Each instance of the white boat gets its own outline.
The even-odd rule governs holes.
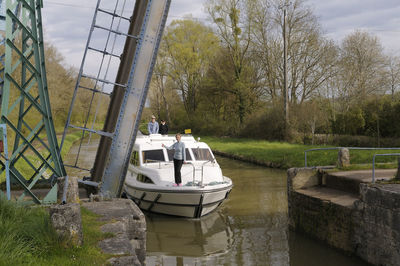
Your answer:
[[[127,174],[125,181],[124,188],[127,197],[131,198],[142,210],[147,211],[164,214],[194,218],[198,218],[211,212],[217,208],[228,196],[232,188],[232,181],[227,177],[223,176],[221,169],[208,145],[204,142],[196,141],[192,135],[182,135],[181,140],[185,144],[186,150],[186,158],[187,164],[183,164],[181,171],[182,182],[182,186],[175,187],[174,174],[173,155],[174,151],[162,147],[162,143],[166,146],[170,146],[176,141],[174,136],[170,136],[155,134],[149,135],[138,135],[136,139]]]

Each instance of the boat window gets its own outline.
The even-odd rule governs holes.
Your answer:
[[[140,165],[139,164],[139,153],[136,151],[134,151],[131,156],[130,161],[130,163],[136,166]]]
[[[209,149],[207,148],[192,148],[192,151],[196,160],[212,161],[213,159],[213,157]]]
[[[145,163],[152,162],[165,161],[165,160],[162,148],[158,150],[151,150],[143,151],[142,154],[143,162]]]
[[[167,150],[168,155],[168,159],[169,161],[173,161],[173,159],[174,151],[176,150],[172,149],[171,150]]]
[[[170,149],[172,150],[167,150],[168,155],[168,159],[169,161],[173,161],[174,149]],[[185,151],[186,155],[186,159],[187,161],[191,161],[192,159],[188,148],[186,148]]]
[[[137,176],[137,180],[140,182],[145,183],[155,184],[154,183],[151,179],[144,175],[140,174],[138,174]]]
[[[192,159],[188,148],[185,149],[186,157],[186,161],[191,161]]]

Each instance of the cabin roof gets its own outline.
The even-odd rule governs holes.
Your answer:
[[[152,148],[157,149],[162,148],[162,144],[164,144],[168,146],[172,145],[176,140],[174,135],[172,135],[150,134],[152,135],[138,135],[135,142],[135,149],[139,151],[139,145],[141,149],[150,149]],[[199,142],[195,140],[195,138],[191,135],[182,135],[181,140],[181,141],[185,143],[185,145],[188,149],[190,147],[195,147],[208,148],[207,144],[203,142]]]

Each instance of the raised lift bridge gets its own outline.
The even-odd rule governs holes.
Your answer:
[[[60,154],[66,135],[72,129],[82,131],[79,149],[73,164],[64,166],[86,170],[91,177],[91,184],[98,184],[101,193],[115,198],[120,195],[147,94],[158,49],[170,5],[170,0],[119,0],[97,1],[93,18],[70,108],[61,143],[59,148],[55,134],[48,95],[44,56],[41,14],[42,0],[8,0],[6,10],[6,40],[4,85],[2,101],[1,119],[12,132],[10,136],[15,147],[9,159],[11,181],[19,183],[27,194],[37,203],[55,202],[57,187],[54,180],[66,174]],[[85,137],[93,138],[92,134],[100,135],[100,143],[93,167],[82,167],[80,163],[81,149],[86,143]],[[81,95],[90,100],[85,105],[84,121],[79,124],[72,123],[77,100]],[[39,180],[50,183],[51,188],[44,200],[35,195],[33,191]],[[96,120],[101,110],[108,103],[108,111],[104,125],[100,125]],[[32,174],[27,175],[23,169],[17,172],[17,165],[28,164]],[[5,159],[1,158],[3,172],[5,169]],[[16,101],[13,94],[16,90],[19,95]],[[14,73],[22,78],[12,78]],[[20,5],[21,11],[15,12]],[[11,116],[11,111],[18,113]]]

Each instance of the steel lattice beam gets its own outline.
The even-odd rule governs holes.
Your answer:
[[[123,97],[116,125],[114,134],[108,155],[105,161],[105,169],[102,178],[102,184],[100,189],[100,193],[114,197],[119,197],[121,194],[127,171],[129,164],[129,159],[132,152],[142,113],[145,104],[153,69],[162,35],[165,26],[171,0],[149,0],[148,2],[140,32],[140,36],[129,72],[127,87]]]
[[[43,4],[41,0],[7,0],[6,9],[5,65],[4,74],[4,83],[1,110],[1,123],[6,124],[13,148],[10,157],[10,174],[12,182],[19,185],[24,189],[24,193],[20,196],[19,200],[25,200],[25,195],[29,195],[36,203],[44,203],[55,202],[57,189],[55,179],[66,175],[60,154],[60,150],[58,145],[54,128],[49,99],[46,73],[43,40],[41,9]],[[39,183],[50,189],[45,197],[39,197],[35,192],[35,188]],[[4,171],[4,162],[0,162],[2,166],[0,170]],[[14,12],[20,8],[20,12]]]

